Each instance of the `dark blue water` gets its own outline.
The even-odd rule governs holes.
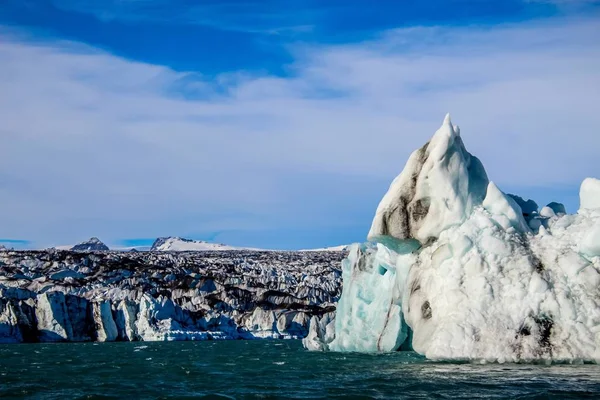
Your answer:
[[[346,353],[318,353],[304,351],[298,341],[211,341],[213,342],[41,344],[1,345],[0,350],[0,398],[62,399],[67,398],[127,398],[131,399],[219,397],[242,398],[449,398],[453,399],[494,398],[600,398],[600,366],[594,365],[485,365],[438,363],[427,361],[414,353],[399,353],[374,355]]]

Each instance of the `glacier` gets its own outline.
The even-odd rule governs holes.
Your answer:
[[[341,252],[325,251],[319,252],[235,251],[158,251],[136,252],[83,250],[79,251],[45,250],[5,250],[0,250],[0,343],[47,342],[79,342],[213,340],[220,339],[299,339],[307,336],[310,318],[326,315],[331,317],[341,291],[341,275],[338,266],[343,257]]]
[[[481,161],[466,150],[458,127],[453,125],[449,114],[429,142],[414,152],[379,204],[366,243],[352,245],[343,264],[343,290],[335,314],[312,317],[304,346],[310,350],[353,351],[371,352],[411,349],[433,360],[465,360],[485,362],[598,362],[600,358],[600,179],[586,178],[580,188],[580,210],[569,216],[562,204],[553,202],[539,210],[536,202],[505,193],[489,179]]]

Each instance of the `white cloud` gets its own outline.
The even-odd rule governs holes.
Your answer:
[[[57,42],[40,44],[6,31],[0,34],[0,193],[0,236],[25,238],[48,244],[67,243],[95,234],[106,240],[227,229],[260,229],[280,226],[306,228],[316,223],[319,228],[344,225],[354,216],[337,211],[334,195],[347,205],[361,192],[326,183],[341,176],[349,183],[391,180],[401,169],[409,153],[429,138],[448,110],[461,127],[467,147],[482,159],[492,179],[501,184],[545,186],[572,184],[589,175],[600,176],[599,149],[600,59],[597,20],[573,20],[489,28],[411,28],[386,32],[377,40],[349,45],[291,47],[296,60],[289,68],[291,77],[257,76],[242,71],[205,81],[199,73],[183,74],[165,67],[126,60],[76,43]],[[308,180],[321,181],[322,192],[302,194],[316,187]],[[377,199],[377,193],[356,200]]]

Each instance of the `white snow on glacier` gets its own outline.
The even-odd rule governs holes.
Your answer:
[[[223,244],[205,242],[205,241],[194,240],[177,237],[167,237],[163,238],[157,238],[151,248],[152,251],[217,251],[236,250],[237,248]]]
[[[566,215],[563,205],[553,202],[538,212],[536,203],[504,194],[487,176],[480,162],[466,151],[458,130],[447,118],[427,145],[412,154],[403,172],[394,180],[379,206],[368,236],[376,245],[354,245],[343,265],[343,290],[335,318],[322,321],[313,318],[305,346],[312,350],[382,351],[397,350],[403,344],[432,359],[460,359],[505,362],[535,361],[600,361],[600,180],[587,178],[580,187],[581,206],[576,215]],[[401,246],[411,239],[419,241],[413,249]]]
[[[338,252],[342,252],[348,250],[349,246],[350,245],[338,245],[340,246],[335,246],[319,248],[309,249],[302,249],[298,251],[305,252],[320,252],[325,251]]]
[[[151,247],[150,251],[170,251],[174,252],[195,251],[227,251],[236,250],[259,251],[278,251],[274,250],[246,247],[236,247],[228,245],[203,241],[199,240],[195,240],[177,237],[163,237],[157,239]],[[342,251],[346,250],[348,246],[346,245],[341,245],[339,246],[298,250],[302,252]]]

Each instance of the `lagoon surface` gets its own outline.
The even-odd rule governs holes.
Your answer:
[[[462,364],[431,362],[414,353],[406,352],[383,354],[328,353],[304,351],[299,341],[204,341],[198,342],[76,343],[0,345],[0,398],[56,399],[61,398],[202,398],[383,398],[523,398],[600,398],[600,365],[560,365]]]

